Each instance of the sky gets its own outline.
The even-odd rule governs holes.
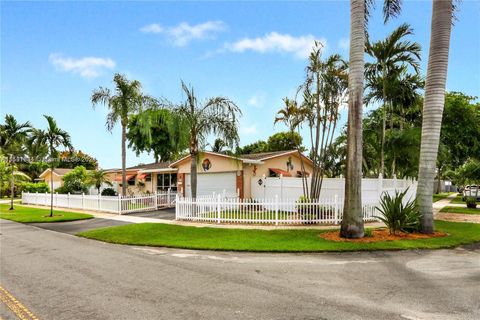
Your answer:
[[[348,59],[349,15],[349,1],[267,2],[110,2],[21,2],[1,1],[1,54],[0,117],[11,113],[20,121],[30,121],[35,127],[46,128],[45,114],[53,116],[61,127],[70,133],[74,147],[97,158],[102,168],[119,168],[121,163],[121,138],[119,125],[110,134],[105,127],[106,108],[102,106],[93,109],[90,100],[91,92],[100,86],[112,88],[113,75],[118,72],[142,83],[144,93],[177,103],[182,101],[181,80],[193,86],[199,98],[204,99],[213,96],[228,96],[244,111],[240,123],[240,145],[245,145],[286,129],[283,125],[272,125],[276,111],[283,107],[282,97],[293,97],[296,88],[303,82],[307,56],[315,39],[324,44],[323,57],[337,52]],[[452,32],[447,87],[448,91],[462,91],[469,95],[480,96],[480,1],[463,0],[460,4],[456,22]],[[422,45],[422,74],[426,73],[430,31],[431,1],[404,1],[402,15],[384,25],[379,2],[369,22],[369,33],[372,40],[382,39],[402,23],[409,23],[416,33],[409,39]],[[143,154],[138,157],[130,150],[127,154],[127,165],[152,162],[153,155]],[[346,120],[346,113],[343,109],[339,127],[340,131]],[[308,146],[308,136],[304,134],[304,144]]]

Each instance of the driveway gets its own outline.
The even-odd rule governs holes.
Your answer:
[[[33,226],[44,229],[65,233],[73,235],[84,231],[101,228],[125,225],[131,223],[127,222],[119,221],[108,219],[97,218],[89,219],[66,222],[46,223],[31,223],[27,225]]]
[[[327,254],[258,254],[200,251],[115,245],[99,242],[0,219],[0,241],[0,285],[40,319],[430,319],[480,319],[479,287],[480,283],[480,245],[450,250]],[[1,303],[0,318],[14,319],[11,311]]]
[[[128,214],[128,216],[135,216],[142,217],[159,219],[168,220],[175,220],[175,208],[165,208],[167,209],[162,209],[154,211],[141,212],[133,213]]]

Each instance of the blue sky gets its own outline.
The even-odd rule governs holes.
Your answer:
[[[70,132],[75,147],[96,157],[103,168],[120,167],[120,131],[118,127],[110,134],[104,127],[106,111],[102,106],[93,111],[89,98],[92,90],[100,86],[110,86],[114,72],[121,72],[131,79],[140,80],[146,93],[175,102],[181,101],[180,79],[194,86],[199,97],[219,95],[228,96],[240,106],[244,114],[241,120],[241,145],[267,138],[271,134],[285,129],[281,125],[273,126],[274,113],[282,106],[282,98],[292,95],[304,77],[305,57],[314,38],[325,42],[325,55],[339,53],[348,58],[349,5],[347,1],[287,2],[209,2],[205,3],[143,2],[13,2],[1,1],[1,117],[11,112],[20,121],[29,121],[36,127],[46,127],[42,114],[53,115],[61,127]],[[463,0],[452,35],[447,89],[480,96],[480,2]],[[382,38],[403,22],[410,23],[416,33],[411,39],[420,43],[423,49],[422,73],[426,72],[429,38],[431,7],[430,1],[406,1],[400,17],[384,26],[379,5],[370,22],[369,31],[372,41]],[[133,152],[128,152],[127,165],[153,161],[147,153],[137,158]],[[347,120],[343,111],[341,124]]]

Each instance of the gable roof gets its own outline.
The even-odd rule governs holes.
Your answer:
[[[73,170],[74,169],[64,168],[56,168],[53,170],[53,174],[54,174],[61,177],[62,176]],[[49,168],[48,168],[38,176],[41,178],[43,176],[44,176],[49,172],[52,170]]]

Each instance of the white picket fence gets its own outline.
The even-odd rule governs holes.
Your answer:
[[[253,200],[255,199],[223,198],[220,194],[216,197],[204,197],[196,199],[189,198],[177,197],[175,204],[176,206],[176,219],[189,221],[219,223],[275,224],[339,224],[342,218],[343,208],[343,199],[337,196],[330,198],[305,202],[299,202],[298,199],[281,199],[277,196],[273,199],[267,199]],[[375,221],[376,209],[376,203],[365,203],[363,206],[363,217],[364,221]]]
[[[176,192],[169,191],[155,194],[135,196],[112,196],[90,195],[80,194],[82,195],[64,194],[59,194],[55,193],[53,196],[53,206],[55,207],[86,210],[122,214],[145,211],[149,211],[156,210],[160,207],[168,207],[173,206],[176,198]],[[51,198],[51,193],[22,193],[22,203],[26,204],[50,206]]]

